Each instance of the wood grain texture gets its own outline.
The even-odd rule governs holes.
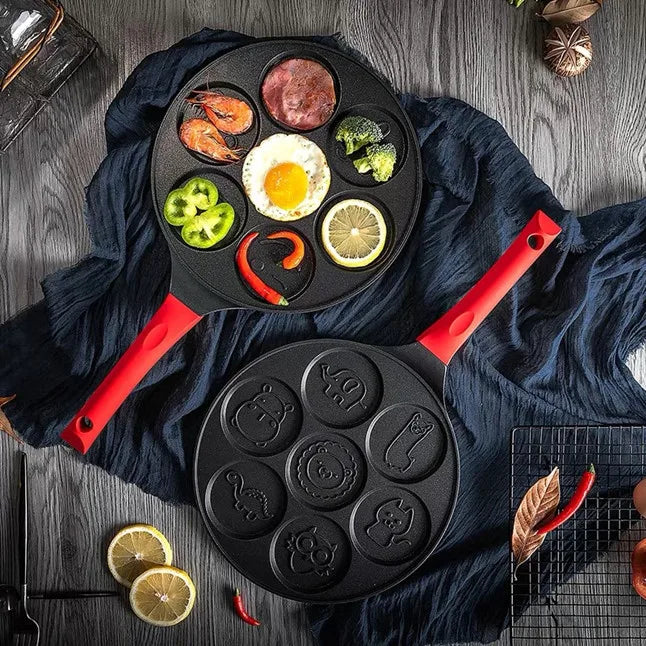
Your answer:
[[[109,102],[135,65],[147,54],[166,47],[205,26],[230,29],[261,36],[343,33],[350,44],[362,51],[400,89],[426,95],[453,95],[466,101],[498,120],[565,206],[582,215],[606,205],[641,198],[646,192],[646,112],[642,109],[646,88],[646,39],[646,2],[610,1],[588,24],[595,50],[593,64],[582,77],[568,80],[555,79],[539,60],[546,27],[534,19],[532,0],[516,11],[503,0],[216,0],[105,0],[101,2],[66,1],[66,7],[97,39],[100,49],[62,89],[0,161],[0,322],[42,297],[39,283],[46,274],[77,261],[90,247],[83,215],[83,192],[105,152],[103,120]],[[177,564],[194,574],[200,596],[191,620],[166,631],[147,627],[128,612],[126,599],[97,601],[35,602],[31,605],[45,632],[47,646],[157,644],[311,645],[302,607],[244,582],[249,607],[268,624],[259,629],[246,628],[231,612],[228,585],[242,581],[210,543],[194,508],[169,506],[85,463],[63,448],[36,451],[30,450],[33,507],[32,580],[37,587],[110,587],[113,582],[103,562],[106,544],[115,528],[133,521],[153,522],[168,535],[175,548]],[[16,517],[7,492],[15,494],[17,473],[14,442],[0,436],[0,580],[15,580],[15,561],[10,549]],[[631,357],[628,365],[641,383],[646,386],[646,351]]]
[[[121,589],[121,598],[77,601],[33,601],[30,606],[41,627],[44,646],[104,645],[115,646],[134,644],[176,645],[183,644],[234,644],[244,646],[255,644],[279,644],[287,646],[307,646],[311,641],[302,606],[268,593],[243,580],[213,546],[195,508],[166,504],[80,460],[68,449],[60,447],[44,450],[27,449],[31,490],[30,583],[34,589]],[[174,549],[174,564],[188,571],[196,583],[198,598],[191,619],[171,629],[155,628],[142,622],[129,610],[127,591],[116,584],[104,563],[108,543],[119,527],[136,522],[153,523],[167,536]],[[12,553],[15,547],[17,522],[17,506],[10,501],[16,500],[19,461],[14,441],[3,435],[0,439],[0,490],[2,494],[0,505],[0,581],[16,581],[18,574],[16,560]],[[256,630],[238,620],[231,607],[232,585],[243,588],[249,609],[262,619],[264,625]],[[5,643],[0,632],[0,645]]]

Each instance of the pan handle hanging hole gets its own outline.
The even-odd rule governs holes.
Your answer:
[[[77,425],[78,429],[83,432],[87,432],[93,428],[93,423],[91,419],[86,416],[82,416],[84,417],[79,418]]]
[[[534,250],[540,250],[544,246],[545,242],[544,237],[539,234],[530,234],[527,239],[527,245]]]

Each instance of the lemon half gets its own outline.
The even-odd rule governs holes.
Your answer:
[[[113,538],[108,548],[107,559],[109,569],[116,580],[124,586],[130,587],[135,579],[148,569],[161,565],[170,565],[172,561],[172,549],[166,537],[152,525],[138,524],[125,527]]]
[[[380,256],[384,249],[388,233],[385,220],[379,209],[369,202],[358,199],[346,199],[332,206],[323,219],[321,231],[321,236],[324,248],[334,262],[341,266],[351,268],[359,268],[367,266],[373,262]]]
[[[164,566],[148,569],[134,580],[130,592],[130,602],[132,609],[139,618],[148,623],[158,626],[172,626],[181,622],[191,613],[196,597],[196,590],[193,582],[188,574],[184,571],[173,567]]]

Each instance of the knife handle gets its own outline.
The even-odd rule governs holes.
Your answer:
[[[87,591],[83,590],[79,591],[73,590],[67,591],[37,591],[29,594],[29,600],[77,600],[84,599],[107,598],[117,597],[121,595],[116,591]]]
[[[28,493],[27,470],[27,454],[21,451],[20,478],[19,505],[19,577],[20,593],[23,597],[23,601],[26,601],[27,575],[28,535]]]

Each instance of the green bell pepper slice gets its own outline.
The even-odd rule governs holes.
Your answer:
[[[218,189],[214,183],[206,179],[199,177],[194,177],[184,184],[182,188],[185,192],[185,197],[188,202],[193,204],[200,210],[206,210],[217,204],[219,195]]]
[[[177,226],[182,226],[189,220],[195,216],[197,212],[197,208],[195,204],[187,199],[185,190],[181,188],[170,192],[165,202],[163,211],[165,219],[172,225]]]
[[[232,226],[235,218],[234,208],[229,203],[220,203],[187,221],[183,226],[181,231],[182,239],[189,245],[196,248],[205,249],[212,247],[225,238]]]

